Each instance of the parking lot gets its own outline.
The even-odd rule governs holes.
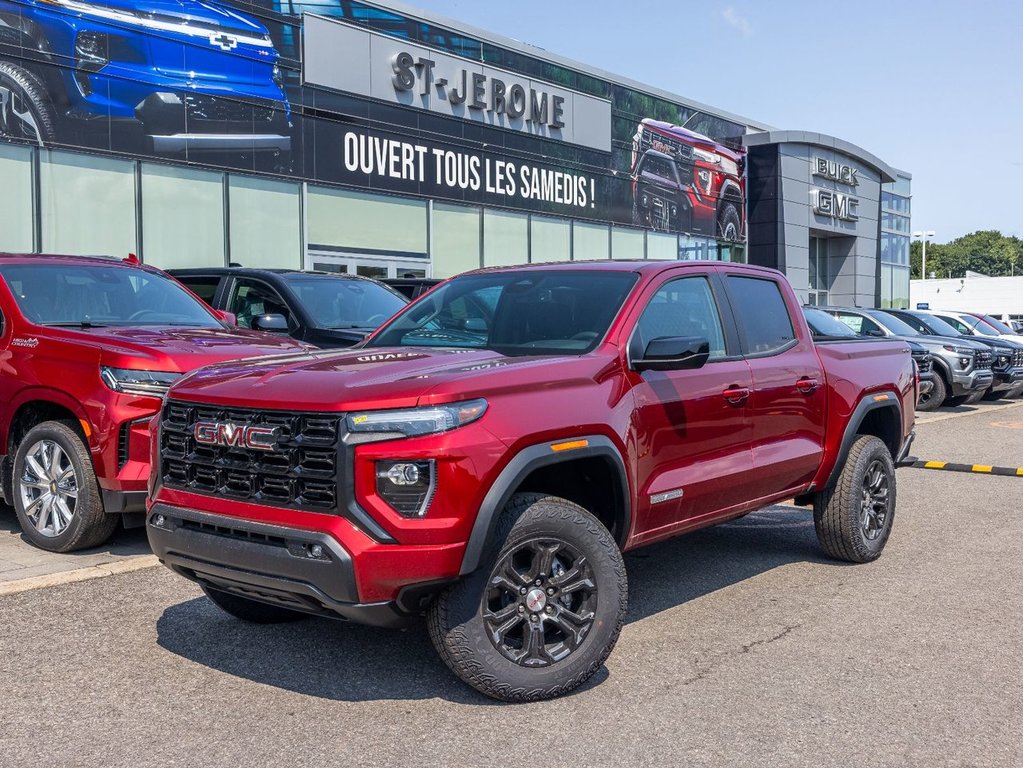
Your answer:
[[[733,522],[628,555],[631,605],[627,624],[605,669],[576,694],[548,703],[517,706],[495,704],[458,683],[433,653],[424,631],[391,632],[319,620],[267,627],[245,626],[217,611],[194,586],[159,567],[0,596],[0,696],[5,714],[0,736],[0,764],[99,765],[465,765],[540,761],[549,765],[1019,765],[1023,758],[1018,719],[1023,697],[1018,684],[1023,655],[1018,639],[1023,629],[1023,483],[1020,479],[903,468],[898,475],[899,507],[894,533],[881,561],[860,567],[822,559],[807,511],[774,507]],[[914,455],[935,461],[1016,466],[1023,432],[1023,402],[943,410],[920,418]],[[127,531],[114,546],[138,546],[138,535]],[[6,530],[13,528],[13,513],[0,512]]]

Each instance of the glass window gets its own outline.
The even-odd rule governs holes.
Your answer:
[[[917,331],[897,317],[891,314],[877,310],[865,310],[865,313],[876,322],[883,326],[896,335],[909,336],[919,335]]]
[[[823,310],[807,307],[803,307],[803,313],[811,332],[814,337],[854,337],[858,335],[845,323],[840,321]]]
[[[0,144],[0,179],[4,180],[0,186],[0,250],[11,252],[32,252],[34,248],[33,236],[34,232],[34,218],[33,169],[32,164],[33,148],[4,144]]]
[[[124,256],[137,251],[135,165],[133,161],[54,151],[41,151],[40,187],[42,230],[42,251],[52,253]],[[174,226],[180,228],[182,219],[174,215]]]
[[[700,337],[708,340],[712,359],[724,357],[725,345],[719,311],[706,277],[691,277],[673,280],[658,289],[643,312],[637,324],[631,343],[631,350],[634,355],[641,355],[651,340],[666,337]]]
[[[564,354],[579,355],[592,350],[600,343],[637,279],[635,273],[576,270],[539,269],[527,272],[491,272],[458,276],[438,287],[402,313],[373,339],[372,346],[418,346],[490,349],[508,355]]]
[[[0,265],[0,271],[25,317],[36,324],[88,328],[114,325],[129,326],[155,326],[220,327],[220,323],[205,309],[203,304],[182,288],[178,282],[162,274],[116,264],[65,265],[56,270],[47,265],[27,264]]]
[[[164,269],[225,265],[224,175],[221,173],[147,163],[142,168],[143,236],[146,262]]]
[[[571,260],[571,222],[567,220],[533,216],[531,222],[531,233],[530,258],[531,262],[543,262],[566,261]]]
[[[284,277],[288,287],[294,294],[299,304],[310,316],[315,327],[334,329],[375,329],[407,303],[392,291],[375,282],[342,277],[314,276],[296,274]]]
[[[220,282],[220,278],[216,276],[205,277],[203,276],[176,277],[176,279],[183,284],[207,304],[213,306],[216,292]]]
[[[647,232],[647,259],[670,260],[677,260],[679,255],[677,236],[653,231]]]
[[[285,268],[300,268],[302,264],[301,187],[297,184],[245,176],[231,175],[229,180],[230,246],[230,261],[248,267]]]
[[[645,240],[643,231],[617,227],[613,227],[611,237],[612,259],[645,259]]]
[[[483,248],[484,266],[516,265],[528,263],[529,233],[529,224],[527,215],[498,210],[485,209],[483,214],[484,228]]]
[[[880,325],[872,320],[859,314],[838,311],[834,313],[836,318],[847,326],[856,334],[866,336],[866,335],[883,336],[885,335]]]
[[[427,252],[427,204],[423,201],[343,190],[309,186],[307,199],[308,237],[310,248],[327,247],[357,251],[384,252],[391,255],[423,257]]]
[[[779,286],[775,281],[768,279],[743,277],[731,275],[727,278],[735,314],[746,341],[747,354],[764,354],[779,351],[795,339],[792,323]]]
[[[272,287],[262,282],[245,278],[235,280],[228,306],[228,311],[234,313],[237,319],[238,326],[244,328],[253,328],[255,319],[260,316],[267,314],[276,314],[283,315],[292,324],[290,311],[282,298]]]
[[[477,269],[481,266],[480,208],[434,203],[432,221],[432,262],[434,277],[446,278],[467,271]]]
[[[584,260],[607,259],[609,255],[609,229],[607,225],[594,224],[580,221],[573,221],[573,260]]]

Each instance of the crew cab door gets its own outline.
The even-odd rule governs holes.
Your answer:
[[[743,354],[752,371],[753,393],[747,406],[752,423],[752,447],[755,472],[753,499],[805,486],[811,482],[823,458],[826,417],[826,382],[822,364],[804,323],[793,320],[793,312],[798,311],[792,291],[770,275],[725,274],[724,280],[739,332]]]
[[[628,341],[630,361],[641,358],[646,345],[655,338],[690,336],[707,338],[711,356],[700,369],[632,372],[635,407],[630,432],[635,443],[638,498],[635,530],[639,539],[652,538],[682,526],[688,521],[742,503],[748,496],[752,466],[751,427],[747,405],[752,385],[751,369],[738,353],[738,340],[727,313],[721,311],[721,292],[709,274],[694,274],[688,269],[685,276],[672,276],[647,291]]]

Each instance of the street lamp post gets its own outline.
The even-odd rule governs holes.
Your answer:
[[[935,237],[935,231],[931,230],[932,231],[919,231],[913,232],[914,239],[921,239],[922,243],[922,254],[921,279],[927,279],[926,266],[926,249],[927,239]]]

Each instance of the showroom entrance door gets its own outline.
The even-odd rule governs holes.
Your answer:
[[[415,278],[423,278],[432,276],[429,260],[424,258],[394,257],[381,257],[353,252],[345,253],[309,250],[306,255],[306,268],[314,270],[350,274],[377,279],[410,277]]]

